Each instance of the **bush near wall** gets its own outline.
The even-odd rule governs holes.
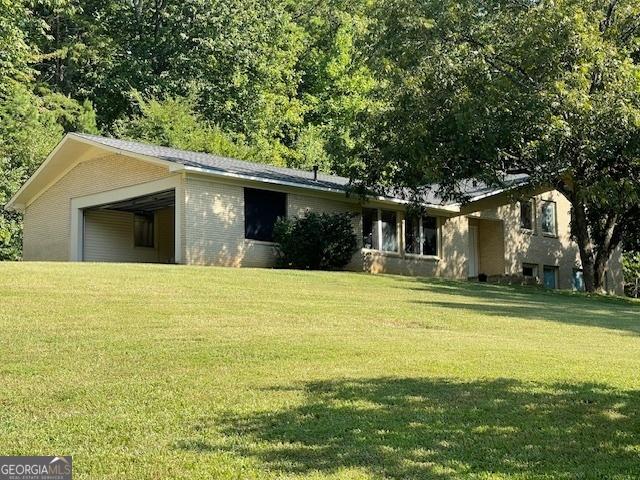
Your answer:
[[[625,285],[625,293],[629,296],[637,298],[640,297],[640,292],[639,288],[640,284],[640,252],[625,252],[623,256],[623,269]]]
[[[331,214],[308,212],[305,217],[283,218],[279,219],[274,228],[274,235],[279,254],[279,266],[286,268],[325,270],[333,270],[342,268],[348,264],[357,249],[357,238],[353,228],[352,221],[353,215],[348,213]]]

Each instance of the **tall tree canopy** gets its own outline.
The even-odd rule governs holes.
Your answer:
[[[316,163],[324,170],[349,176],[369,186],[408,186],[417,190],[438,182],[445,196],[460,198],[459,179],[472,177],[499,185],[506,171],[528,172],[535,184],[551,184],[563,192],[573,205],[573,231],[581,252],[587,287],[591,290],[601,288],[607,259],[625,236],[628,246],[638,244],[632,225],[639,225],[640,3],[629,0],[327,0],[0,0],[0,206],[4,204],[67,130],[91,131],[277,164],[306,168]],[[0,259],[20,256],[20,216],[2,211],[0,215]]]
[[[317,163],[324,171],[347,172],[346,152],[355,145],[350,125],[352,119],[368,109],[375,80],[365,64],[357,61],[356,42],[367,28],[367,0],[357,0],[346,5],[336,0],[277,1],[273,0],[0,0],[0,95],[0,118],[7,120],[0,128],[0,166],[2,177],[0,208],[68,130],[97,131],[118,136],[132,137],[171,146],[228,155],[259,161],[305,168]],[[0,258],[17,258],[20,253],[20,216],[2,211],[0,215]]]
[[[603,289],[606,264],[615,248],[619,246],[632,219],[638,219],[640,200],[640,4],[635,0],[481,0],[384,0],[378,6],[371,53],[374,70],[389,72],[380,94],[388,107],[368,125],[370,141],[364,146],[362,170],[357,175],[370,184],[408,185],[417,189],[436,180],[445,195],[460,198],[459,180],[474,177],[498,185],[508,171],[529,173],[534,184],[555,186],[572,204],[572,232],[579,246],[588,291]]]

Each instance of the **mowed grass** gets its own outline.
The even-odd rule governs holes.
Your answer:
[[[526,288],[360,274],[186,267],[180,266],[10,263],[0,266],[0,455],[73,455],[75,478],[143,479],[164,478],[328,478],[628,479],[640,477],[640,303]]]

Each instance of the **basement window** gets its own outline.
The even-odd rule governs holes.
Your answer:
[[[134,214],[134,243],[135,247],[154,247],[154,214]]]
[[[533,279],[537,279],[538,275],[538,265],[529,263],[524,263],[522,273],[523,273],[523,277]]]
[[[286,217],[286,194],[279,192],[248,188],[244,188],[245,235],[246,239],[256,240],[260,241],[273,242],[273,230],[277,219]]]

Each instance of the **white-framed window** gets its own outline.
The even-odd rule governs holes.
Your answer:
[[[535,199],[529,199],[527,200],[522,200],[519,202],[520,206],[520,225],[521,229],[531,232],[535,230]]]
[[[387,252],[398,252],[399,248],[398,233],[398,219],[396,211],[390,210],[367,208],[363,208],[362,215],[363,248],[370,249],[379,250]]]
[[[547,200],[541,202],[541,222],[542,234],[550,236],[557,236],[557,220],[556,203],[553,201],[545,201]]]
[[[436,217],[428,216],[408,216],[405,221],[405,252],[409,254],[429,256],[438,256],[438,222]]]

